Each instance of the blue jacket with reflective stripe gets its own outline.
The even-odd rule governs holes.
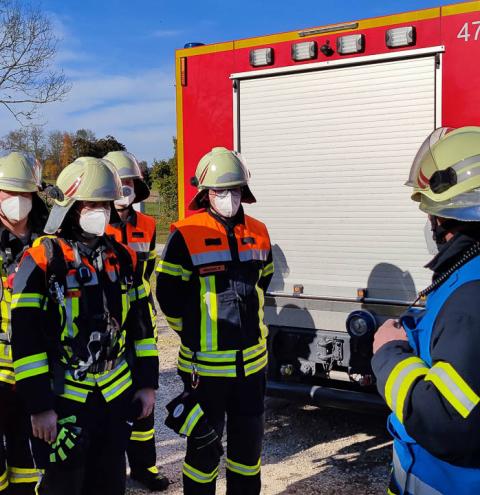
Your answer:
[[[389,417],[388,427],[394,438],[394,479],[401,494],[416,495],[469,495],[480,493],[480,469],[456,466],[439,459],[420,446],[407,432],[393,412]],[[428,366],[432,366],[431,347],[432,334],[437,317],[451,295],[460,287],[468,282],[480,280],[480,256],[477,256],[456,271],[437,289],[428,296],[425,309],[412,309],[402,317],[402,323],[407,332],[410,346],[414,349],[415,354],[421,358]]]

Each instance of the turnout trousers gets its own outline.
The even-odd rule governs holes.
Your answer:
[[[126,472],[126,465],[125,454],[131,431],[131,424],[127,417],[131,400],[131,395],[130,391],[123,392],[120,396],[107,403],[98,389],[94,389],[89,395],[85,403],[80,403],[59,397],[55,408],[59,419],[75,415],[77,419],[76,425],[81,427],[84,436],[85,446],[81,455],[74,459],[68,467],[48,462],[49,450],[49,445],[37,439],[33,439],[34,455],[38,464],[45,467],[45,474],[40,484],[39,495],[121,495],[125,494]]]
[[[135,420],[133,424],[132,431],[127,451],[130,468],[133,471],[142,470],[140,471],[148,470],[153,473],[158,472],[156,465],[156,450],[154,424],[154,410],[150,416],[139,420]]]
[[[29,418],[17,394],[9,387],[0,386],[0,495],[33,495],[42,473],[35,468],[30,445],[30,423]]]
[[[227,448],[226,470],[227,495],[259,495],[261,488],[261,455],[264,426],[264,401],[266,378],[265,369],[250,376],[233,378],[223,377],[200,377],[200,382],[194,393],[204,412],[208,422],[222,438],[226,418]],[[218,474],[219,456],[195,448],[189,438],[183,469],[184,495],[215,495],[216,479]],[[191,390],[190,375],[180,373],[187,389]]]

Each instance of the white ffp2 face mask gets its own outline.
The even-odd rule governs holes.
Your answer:
[[[7,218],[12,221],[18,221],[22,220],[26,218],[30,212],[32,208],[32,197],[16,196],[12,196],[3,200],[1,203],[0,207],[2,211]]]
[[[110,209],[100,208],[96,208],[94,209],[90,209],[85,211],[80,214],[79,224],[84,232],[98,236],[102,236],[105,232],[106,227],[110,219]]]
[[[432,225],[430,219],[427,219],[427,221],[424,228],[424,232],[425,240],[428,252],[433,256],[437,255],[439,251],[438,246],[433,237]]]
[[[239,209],[241,202],[241,190],[226,190],[210,195],[210,202],[213,209],[221,216],[226,218],[230,218],[236,215]]]
[[[122,190],[123,197],[119,199],[114,201],[114,204],[117,209],[122,209],[126,208],[132,204],[135,198],[135,194],[134,189],[130,186],[124,186],[123,185]]]

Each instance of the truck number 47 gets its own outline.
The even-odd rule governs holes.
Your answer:
[[[468,42],[472,36],[475,29],[474,40],[477,41],[480,36],[480,21],[473,21],[471,22],[466,22],[462,27],[457,36],[458,39],[464,39],[465,42]]]

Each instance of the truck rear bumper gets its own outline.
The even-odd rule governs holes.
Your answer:
[[[269,380],[267,383],[267,395],[274,397],[283,398],[317,406],[329,407],[367,413],[371,412],[384,413],[387,411],[387,407],[381,397],[376,394],[343,389],[309,385],[298,383],[286,383]]]

